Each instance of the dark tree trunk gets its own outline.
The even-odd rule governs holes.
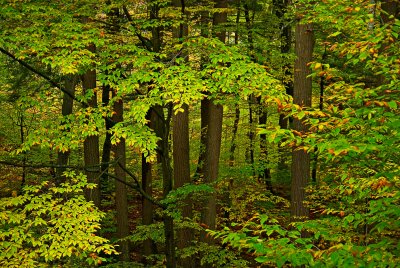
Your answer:
[[[127,237],[129,234],[128,207],[127,198],[127,192],[126,185],[122,182],[126,182],[126,173],[124,169],[126,166],[126,147],[124,138],[120,138],[120,141],[111,148],[114,153],[114,158],[119,161],[115,166],[115,176],[119,179],[115,181],[115,198],[116,206],[117,234],[117,238],[121,239]],[[112,118],[114,122],[118,123],[123,121],[123,100],[117,100],[114,104],[114,114]],[[123,261],[129,261],[129,241],[119,241],[119,251],[121,251],[120,259]]]
[[[400,11],[400,4],[398,0],[382,0],[381,3],[381,8],[384,12],[381,13],[382,22],[385,24],[388,23],[398,16]]]
[[[65,167],[68,163],[70,152],[69,150],[64,152],[60,151],[57,154],[57,164],[58,168],[56,170],[56,185],[58,185],[66,180],[63,177],[63,173],[66,169]],[[72,114],[73,108],[73,100],[68,94],[64,94],[63,96],[62,109],[62,113],[63,117],[65,117],[71,114]],[[71,96],[75,96],[75,88],[77,81],[77,77],[75,76],[67,76],[65,80],[65,90],[69,92]],[[70,130],[65,130],[68,131]]]
[[[254,148],[255,132],[254,107],[256,104],[256,99],[252,93],[248,98],[249,112],[249,128],[248,130],[249,144],[246,150],[246,161],[250,164],[252,171],[252,175],[255,176],[255,167]],[[244,12],[246,24],[247,34],[247,38],[249,49],[250,57],[254,63],[256,60],[254,53],[254,49],[253,30],[252,28],[254,16],[255,13],[253,11],[253,18],[250,18],[250,11],[249,7],[247,3],[244,4]]]
[[[205,158],[205,151],[208,126],[208,121],[209,115],[208,111],[209,99],[205,98],[201,100],[201,120],[200,139],[199,156],[195,173],[194,178],[196,180],[201,176],[203,176],[203,169]],[[201,14],[200,24],[201,22],[201,36],[206,37],[208,36],[208,30],[209,12],[203,11]],[[207,59],[203,57],[201,61],[202,66],[206,61]]]
[[[238,104],[236,104],[235,113],[235,119],[233,125],[232,135],[230,148],[229,161],[229,166],[232,167],[234,166],[235,156],[236,155],[234,155],[237,144],[236,145],[236,140],[238,129],[240,117],[240,109]]]
[[[195,177],[196,179],[203,175],[203,170],[206,152],[205,153],[205,148],[206,140],[207,136],[209,111],[208,110],[209,100],[205,98],[201,100],[201,116],[200,145],[200,149],[197,167],[196,168]]]
[[[312,80],[309,76],[311,72],[307,64],[312,61],[312,57],[314,41],[312,25],[308,24],[302,24],[299,18],[296,27],[296,43],[295,50],[297,58],[295,62],[294,73],[294,90],[293,103],[306,107],[311,107],[312,87]],[[305,188],[309,180],[310,174],[310,155],[306,152],[302,150],[294,149],[292,153],[292,176],[291,199],[291,213],[292,217],[307,217],[309,213],[308,210],[303,203],[305,199]],[[305,133],[309,128],[299,120],[294,118],[294,130]]]
[[[191,182],[190,174],[189,143],[189,118],[188,105],[183,106],[184,111],[173,116],[173,151],[174,173],[174,188],[176,189]],[[190,228],[184,228],[177,231],[177,247],[180,249],[190,246],[194,237],[193,232]],[[192,203],[190,197],[186,197],[184,201],[181,210],[183,220],[188,218],[192,218]],[[179,260],[179,265],[183,267],[193,267],[192,259],[188,258]]]
[[[271,175],[271,171],[269,167],[268,166],[268,152],[266,135],[261,133],[260,138],[260,162],[262,165],[262,169],[260,175],[259,173],[259,177],[266,185],[266,189],[272,193],[274,193],[273,187],[272,186]],[[258,99],[258,104],[259,102],[260,106],[259,125],[264,125],[264,127],[267,123],[268,115],[266,108],[262,106],[261,101],[262,100]]]
[[[155,107],[156,112],[159,117],[162,117],[157,119],[162,121],[162,125],[161,128],[156,128],[157,136],[161,138],[159,149],[161,164],[162,168],[163,184],[163,196],[165,199],[173,187],[173,183],[171,163],[171,159],[169,154],[170,150],[169,139],[170,125],[172,113],[172,107],[170,104],[168,107],[168,113],[166,118],[164,118],[164,112],[161,106]],[[172,268],[176,267],[175,245],[174,232],[174,227],[173,218],[168,215],[163,215],[164,223],[165,243],[166,265],[167,268]]]
[[[102,173],[101,180],[101,188],[102,186],[101,193],[102,195],[106,195],[108,190],[110,189],[110,185],[109,178],[107,174],[109,173],[108,171],[111,153],[112,146],[111,143],[111,139],[112,135],[110,132],[111,127],[112,129],[112,125],[111,118],[106,118],[105,121],[106,134],[102,150],[102,162],[101,169]],[[111,91],[109,85],[105,85],[104,87],[103,85],[102,96],[102,100],[103,106],[108,106],[109,104]]]
[[[212,184],[217,179],[218,175],[219,162],[222,132],[223,108],[221,104],[214,104],[211,100],[206,108],[208,108],[208,127],[206,137],[205,149],[204,176],[204,182]],[[201,221],[210,229],[215,229],[216,225],[216,194],[214,193],[208,196],[201,214]],[[224,12],[213,14],[213,25],[217,27],[220,24],[227,22],[227,14]],[[226,33],[225,30],[217,29],[215,35],[220,41],[225,42]],[[227,8],[227,0],[217,0],[215,6],[217,8]],[[213,243],[213,240],[203,232],[201,234],[200,240],[204,242]]]
[[[317,145],[314,149],[313,162],[312,171],[311,173],[312,183],[316,184],[315,183],[317,182],[317,178],[318,160],[318,149]],[[320,91],[319,104],[319,108],[321,111],[323,110],[324,98],[325,76],[321,76],[320,81]],[[326,47],[325,50],[322,56],[322,61],[323,63],[326,58]],[[322,67],[322,70],[324,70],[324,67]]]
[[[190,171],[189,137],[189,108],[187,104],[182,104],[183,111],[173,115],[173,156],[174,188],[176,189],[191,182]],[[192,229],[188,228],[177,229],[177,248],[181,250],[191,245],[194,237]],[[192,218],[192,202],[189,196],[183,200],[184,204],[181,209],[182,216],[183,220]],[[173,29],[173,37],[181,40],[188,35],[188,30],[187,25],[181,23],[178,28]],[[178,265],[182,267],[194,267],[193,259],[189,257],[190,258],[178,258]],[[185,0],[174,0],[173,5],[181,9],[181,19],[183,19],[185,14]],[[186,54],[184,51],[180,54],[185,58]]]
[[[99,153],[99,137],[94,135],[87,137],[84,142],[84,161],[86,168],[87,166],[86,172],[87,178],[89,183],[94,183],[98,186],[93,189],[89,189],[85,191],[85,195],[88,200],[93,201],[98,208],[100,205],[100,180]],[[86,72],[82,77],[82,85],[84,93],[88,91],[96,88],[96,70],[93,69]],[[97,96],[95,92],[93,97],[88,100],[89,107],[97,107]],[[95,52],[95,48],[94,45],[90,45],[88,48],[91,52]]]
[[[290,53],[292,45],[292,27],[290,21],[283,19],[288,8],[291,3],[291,0],[274,0],[275,12],[277,18],[281,19],[279,26],[281,30],[280,40],[281,42],[280,49],[282,54],[286,54]],[[278,148],[279,157],[278,164],[278,169],[277,173],[278,177],[283,178],[288,177],[289,179],[290,173],[289,167],[286,162],[290,157],[290,152],[285,148],[279,145]],[[285,87],[286,94],[293,96],[292,68],[291,63],[288,63],[283,66],[283,73],[284,77],[282,81]],[[279,119],[279,124],[280,128],[285,129],[289,129],[289,119],[282,114],[280,114]]]
[[[142,187],[145,192],[150,196],[152,196],[152,164],[146,161],[146,158],[142,154]],[[153,204],[146,198],[142,197],[142,225],[151,225],[153,222]],[[143,242],[143,255],[146,256],[153,254],[153,241],[150,239],[148,239]]]
[[[27,159],[26,152],[22,152],[22,167],[21,182],[19,190],[19,194],[22,194],[23,187],[25,186],[26,180],[26,175],[27,171],[26,166]],[[20,140],[21,144],[24,144],[25,140],[25,118],[23,113],[21,113],[19,118],[19,122],[18,124],[20,132]],[[56,176],[56,185],[60,185],[59,184]]]

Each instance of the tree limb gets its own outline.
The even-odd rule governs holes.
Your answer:
[[[36,69],[35,68],[24,61],[19,59],[8,51],[1,47],[0,48],[0,52],[1,52],[6,55],[13,60],[17,62],[24,67],[30,71],[36,74],[44,79],[49,82],[52,86],[57,88],[67,95],[72,99],[80,103],[85,107],[87,107],[87,104],[79,100],[67,90],[48,76],[42,72]]]

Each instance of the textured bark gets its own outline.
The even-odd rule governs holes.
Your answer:
[[[312,88],[312,80],[309,76],[311,72],[307,64],[312,61],[312,57],[314,41],[312,25],[308,24],[301,24],[300,18],[296,25],[296,43],[295,50],[297,58],[295,62],[294,73],[294,94],[293,99],[294,103],[302,106],[309,107],[311,106]],[[292,153],[292,175],[291,198],[291,213],[292,217],[307,217],[309,213],[303,203],[305,199],[305,188],[309,180],[310,174],[310,155],[302,150],[294,149]],[[294,118],[294,124],[293,129],[300,132],[306,132],[309,128],[299,120]]]
[[[98,208],[100,205],[100,176],[99,159],[100,155],[99,148],[99,137],[93,135],[86,138],[84,142],[84,162],[87,169],[86,174],[88,182],[97,184],[97,187],[93,189],[87,189],[85,192],[86,199],[94,202],[94,203]],[[82,86],[85,93],[89,90],[96,88],[96,70],[92,69],[87,71],[82,77]],[[97,107],[97,96],[95,92],[93,96],[88,102],[89,107]],[[92,52],[96,51],[94,45],[91,45],[87,48]]]
[[[212,184],[217,179],[218,175],[219,162],[222,131],[223,109],[222,105],[213,103],[211,100],[207,106],[209,115],[207,120],[208,124],[207,134],[206,134],[204,172],[204,182]],[[201,221],[210,229],[215,229],[216,225],[216,196],[215,192],[208,196],[201,214]],[[220,41],[225,42],[226,33],[225,30],[218,30],[218,25],[227,21],[227,13],[215,13],[213,17],[213,24],[216,28],[215,35]],[[227,0],[217,0],[214,8],[227,8]],[[201,232],[200,240],[204,242],[213,243],[212,237],[207,236],[205,232]]]
[[[116,206],[117,234],[117,238],[121,239],[127,237],[129,234],[128,209],[127,196],[127,192],[126,185],[122,182],[115,180],[115,198]],[[111,148],[114,153],[114,158],[117,159],[119,164],[115,165],[115,175],[119,180],[126,181],[126,174],[124,170],[120,165],[122,165],[125,169],[126,165],[126,150],[125,139],[121,138],[119,142]],[[119,100],[114,103],[114,114],[112,118],[115,123],[123,121],[123,100]],[[121,252],[120,259],[123,261],[129,261],[129,241],[119,241],[119,249]]]
[[[56,170],[56,185],[58,185],[66,180],[63,178],[63,173],[66,169],[64,166],[68,164],[69,157],[70,153],[70,151],[69,150],[64,152],[60,151],[57,154],[57,164],[58,168]],[[68,94],[64,94],[63,96],[62,109],[62,114],[64,117],[69,115],[72,114],[73,106],[73,100]],[[65,80],[65,90],[68,91],[71,96],[75,96],[75,88],[77,81],[76,76],[67,76]]]
[[[173,150],[174,172],[174,188],[176,189],[191,182],[190,174],[189,141],[189,130],[188,105],[183,106],[184,111],[173,116]],[[177,247],[180,249],[190,246],[193,239],[193,230],[187,228],[177,230]],[[188,218],[192,218],[192,203],[189,197],[184,200],[184,204],[181,209],[183,219]],[[184,267],[192,267],[193,265],[190,258],[179,260],[179,264]]]
[[[173,137],[172,135],[173,143],[173,164],[174,184],[174,188],[177,189],[182,186],[191,182],[190,171],[189,136],[189,108],[187,104],[182,105],[183,111],[173,115]],[[177,248],[181,250],[191,245],[194,238],[193,230],[189,228],[182,228],[177,230]],[[192,202],[189,196],[183,200],[183,206],[180,208],[181,210],[183,220],[192,218]],[[188,35],[188,26],[182,23],[175,29],[173,29],[173,37],[181,39]],[[182,267],[194,267],[193,259],[189,257],[190,258],[178,258],[177,264]],[[181,17],[183,18],[185,14],[185,0],[173,0],[173,5],[181,9]],[[186,54],[184,51],[180,54],[185,58]]]

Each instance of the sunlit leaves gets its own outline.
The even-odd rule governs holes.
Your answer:
[[[0,248],[2,253],[0,257],[0,265],[7,267],[15,266],[26,267],[33,265],[43,267],[49,262],[62,263],[69,258],[86,261],[90,264],[99,264],[106,259],[98,256],[99,252],[108,255],[116,252],[105,238],[95,235],[100,227],[99,221],[105,215],[94,207],[93,203],[86,202],[81,191],[88,185],[84,176],[72,172],[65,174],[71,181],[58,187],[52,186],[50,182],[44,182],[40,185],[26,187],[23,195],[1,199],[0,220]]]

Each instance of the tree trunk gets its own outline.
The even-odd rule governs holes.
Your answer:
[[[170,124],[172,113],[172,107],[173,106],[169,105],[167,118],[164,119],[164,112],[162,107],[156,107],[153,109],[157,109],[157,115],[162,117],[162,119],[160,118],[163,122],[162,126],[159,130],[157,134],[161,139],[159,151],[161,160],[163,180],[163,196],[165,199],[173,187],[173,183],[170,154],[169,156],[170,149],[169,140]],[[175,245],[174,234],[174,225],[172,217],[164,214],[163,218],[164,220],[165,245],[166,263],[166,268],[172,268],[176,267]]]
[[[309,76],[311,71],[307,64],[312,61],[312,57],[314,41],[312,25],[308,24],[302,24],[299,18],[296,27],[296,43],[295,50],[297,58],[295,62],[294,73],[294,90],[293,103],[306,107],[311,107],[312,87],[312,80]],[[291,213],[292,217],[307,217],[309,213],[308,210],[303,203],[305,199],[305,188],[309,180],[310,174],[310,155],[302,150],[294,149],[292,153],[292,176],[291,199]],[[294,118],[294,130],[304,133],[308,130],[308,127],[299,120]]]
[[[210,184],[214,183],[218,176],[219,161],[222,133],[223,107],[219,104],[215,104],[210,100],[207,109],[208,107],[208,127],[206,137],[205,149],[204,176],[204,181]],[[216,194],[215,192],[207,196],[207,200],[204,205],[201,216],[201,221],[210,229],[215,229],[216,225]],[[227,15],[224,11],[220,13],[215,13],[213,17],[213,25],[217,26],[227,21]],[[221,41],[225,42],[226,33],[225,30],[216,30],[215,36]],[[227,0],[217,0],[215,6],[217,8],[227,8]],[[201,234],[200,240],[204,242],[213,243],[213,240],[203,232]]]
[[[111,157],[111,147],[112,149],[111,140],[112,135],[110,132],[111,127],[112,129],[112,124],[110,120],[112,118],[106,118],[105,121],[106,134],[105,139],[103,144],[102,155],[102,160],[101,169],[102,173],[101,180],[101,194],[104,196],[110,188],[109,186],[110,186],[109,178],[107,174],[108,172],[109,164]],[[103,106],[107,106],[109,105],[110,97],[111,90],[109,85],[105,85],[104,87],[103,85],[102,96],[102,104]]]
[[[240,117],[240,109],[238,104],[236,104],[235,113],[235,119],[233,124],[233,128],[231,141],[229,159],[229,166],[232,167],[234,166],[235,157],[234,156],[235,150],[237,145],[236,144],[236,138],[238,130],[239,123]]]
[[[259,173],[259,177],[266,185],[266,189],[272,193],[274,193],[273,187],[272,186],[271,175],[271,171],[269,167],[268,166],[268,152],[266,135],[261,133],[260,138],[260,162],[262,166],[262,170],[260,174]],[[265,125],[267,124],[268,114],[266,108],[262,106],[261,101],[260,97],[257,101],[260,105],[259,109],[261,110],[259,116],[259,125]]]
[[[254,107],[256,103],[254,94],[251,94],[248,99],[249,111],[249,127],[248,131],[249,143],[248,147],[246,150],[246,161],[250,164],[252,172],[252,176],[255,176],[255,168],[254,147],[255,133],[256,131],[254,121],[255,123],[254,117],[255,113],[254,112]],[[247,34],[247,38],[249,49],[250,57],[254,63],[256,60],[254,50],[254,42],[253,37],[252,26],[255,12],[253,12],[253,17],[250,19],[250,11],[249,7],[246,2],[244,5],[244,12],[246,24]]]
[[[189,137],[189,108],[187,104],[182,104],[183,111],[173,115],[173,161],[174,165],[173,169],[174,175],[174,188],[176,189],[186,184],[191,183],[190,170]],[[190,228],[182,228],[177,230],[177,248],[181,250],[191,245],[194,237],[193,232]],[[189,196],[183,200],[184,204],[181,209],[182,217],[183,221],[192,218],[192,202]],[[188,35],[188,30],[187,25],[181,23],[178,28],[173,29],[173,37],[181,40]],[[194,263],[192,258],[178,258],[178,265],[184,267],[194,267]],[[185,0],[173,0],[173,6],[177,7],[181,9],[181,19],[183,19],[185,14]],[[183,52],[181,57],[185,57],[187,53]]]
[[[276,17],[281,19],[279,26],[281,30],[280,41],[281,43],[280,48],[282,55],[290,53],[292,45],[292,27],[290,21],[284,18],[288,8],[291,3],[291,0],[274,0],[275,12]],[[278,161],[277,178],[290,178],[290,170],[287,161],[290,157],[290,153],[284,146],[283,148],[279,143],[278,148],[279,159]],[[285,86],[286,94],[293,96],[293,92],[292,69],[291,63],[288,63],[283,66],[283,76],[282,82]],[[291,119],[285,118],[284,114],[280,114],[279,119],[279,124],[280,128],[284,129],[288,129]]]
[[[190,174],[189,141],[189,118],[188,105],[183,106],[184,111],[173,116],[173,152],[174,174],[174,188],[176,189],[191,182]],[[177,247],[180,249],[190,246],[194,237],[193,232],[190,228],[184,228],[177,231]],[[181,207],[182,218],[184,220],[192,218],[192,202],[189,196],[183,200],[184,205]],[[179,265],[183,267],[193,267],[193,261],[189,258],[179,260]]]
[[[84,163],[87,168],[86,171],[87,179],[89,183],[95,183],[97,186],[93,189],[87,189],[85,192],[86,199],[93,202],[98,208],[100,205],[100,182],[99,175],[100,177],[99,158],[99,137],[93,135],[87,137],[84,142]],[[96,71],[97,70],[93,69],[86,72],[82,77],[82,86],[85,94],[88,90],[96,89]],[[88,102],[89,107],[97,107],[97,95],[95,91],[93,96]],[[87,48],[92,52],[96,51],[94,45],[91,45]]]
[[[385,24],[388,23],[396,18],[399,14],[398,14],[400,10],[400,4],[398,0],[382,0],[381,3],[381,8],[384,12],[381,13],[382,22]]]
[[[58,185],[66,180],[63,176],[63,172],[67,169],[64,166],[68,165],[69,154],[70,156],[70,152],[69,150],[64,152],[60,151],[58,152],[57,157],[57,166],[58,166],[56,170],[56,185]],[[73,108],[73,100],[69,95],[65,94],[63,96],[62,109],[62,113],[63,117],[65,117],[71,114],[72,114]],[[76,76],[67,76],[65,80],[65,90],[69,92],[73,97],[75,93],[75,88],[77,81]]]
[[[124,170],[126,166],[126,147],[124,138],[120,138],[120,141],[112,147],[114,154],[114,158],[119,161],[115,166],[115,176],[120,180],[115,180],[115,200],[116,204],[117,236],[118,239],[123,239],[129,235],[128,209],[127,196],[127,192],[126,185],[122,182],[126,182],[126,174]],[[114,114],[112,118],[114,122],[118,123],[123,121],[123,100],[117,100],[114,104]],[[119,249],[121,252],[120,259],[123,261],[129,261],[129,241],[119,241]]]

